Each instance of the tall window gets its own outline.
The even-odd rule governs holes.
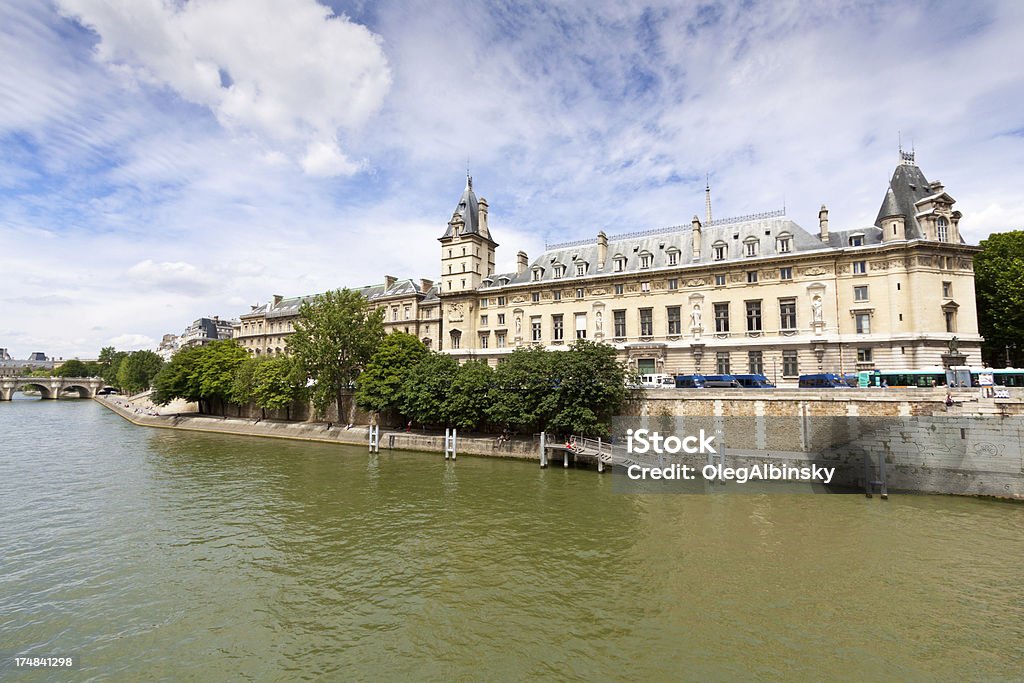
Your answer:
[[[506,297],[502,296],[498,296],[500,297],[497,297],[497,304],[498,306],[502,306],[506,305]]]
[[[541,341],[542,327],[541,318],[538,316],[534,317],[531,317],[532,341],[537,342]]]
[[[668,289],[671,290],[677,290],[678,288],[678,279],[672,278],[667,281],[668,283]]]
[[[748,351],[748,372],[752,374],[763,374],[763,351]]]
[[[725,260],[727,257],[727,245],[723,244],[717,244],[713,246],[713,259],[717,261]]]
[[[716,369],[718,374],[730,374],[730,357],[728,352],[716,352]]]
[[[614,260],[614,272],[622,272],[625,270],[626,258],[624,257],[616,257]]]
[[[793,350],[794,351],[783,351],[782,358],[782,372],[784,377],[797,377],[799,373],[798,368],[798,358],[797,351]]]
[[[620,284],[615,284],[614,287],[614,294],[617,295],[622,295],[624,292],[624,285]]]
[[[586,339],[587,335],[586,313],[577,313],[575,316],[575,321],[576,339]]]
[[[942,284],[942,296],[947,299],[952,298],[952,283],[944,281]]]
[[[715,286],[726,286],[726,276],[723,274],[716,274],[715,277]]]
[[[865,284],[861,286],[854,286],[854,301],[868,301],[868,288]]]
[[[553,340],[558,341],[562,341],[564,338],[564,329],[563,314],[552,315],[553,333]]]
[[[557,279],[562,278],[565,270],[565,266],[561,264],[556,264],[553,269],[553,277]]]
[[[450,333],[451,345],[451,349],[459,349],[461,344],[461,332],[457,331],[453,331]]]
[[[853,274],[865,274],[867,271],[866,265],[866,261],[854,261],[853,264]]]
[[[652,261],[652,256],[649,254],[640,254],[640,268],[650,268]]]
[[[583,299],[584,297],[585,291],[584,293],[584,288],[576,288],[575,293],[576,295],[576,299]]]
[[[538,303],[540,300],[540,296],[539,292],[533,292],[531,296],[531,301],[534,303]]]
[[[505,348],[506,344],[506,332],[497,332],[496,335],[496,348]]]
[[[497,317],[497,323],[500,327],[501,326],[505,325],[505,314],[498,314]]]
[[[781,267],[780,270],[780,280],[786,281],[787,280],[792,280],[792,267]]]
[[[488,348],[489,337],[489,333],[480,333],[479,336],[480,343],[479,348],[484,349]]]
[[[729,306],[728,302],[714,303],[715,325],[715,331],[718,333],[729,333]]]
[[[586,270],[586,264],[584,263],[577,263],[577,276],[582,276],[585,274]]]
[[[747,271],[747,281],[749,284],[758,283],[758,275],[757,271]]]
[[[672,266],[677,265],[678,261],[679,251],[671,251],[667,253],[668,259],[668,265]]]
[[[614,322],[614,336],[617,338],[624,338],[626,335],[626,314],[625,310],[616,310],[613,312]]]
[[[948,220],[944,217],[939,217],[937,220],[937,240],[941,242],[945,242],[949,241]]]
[[[480,308],[488,308],[489,303],[489,299],[487,298],[483,298],[479,300],[479,304]]]
[[[481,315],[480,318],[480,323],[481,327],[485,327],[488,326],[488,315]]]
[[[681,321],[680,306],[674,306],[667,309],[668,329],[668,335],[677,335],[681,333]]]
[[[946,330],[948,332],[956,332],[956,322],[955,315],[956,315],[954,310],[945,310],[944,315]]]
[[[784,299],[779,301],[780,311],[780,328],[783,330],[794,330],[797,328],[796,299]]]
[[[758,332],[762,330],[761,309],[761,301],[750,301],[746,302],[746,310],[747,332]]]
[[[855,317],[856,323],[856,333],[861,334],[870,334],[870,313],[857,313]]]
[[[745,242],[745,254],[749,257],[757,255],[758,251],[758,242],[754,240]]]
[[[789,253],[791,250],[791,237],[780,237],[777,242],[778,246],[778,253]]]
[[[640,336],[652,336],[653,334],[652,309],[649,308],[639,309],[640,325]]]

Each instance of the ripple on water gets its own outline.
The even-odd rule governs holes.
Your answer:
[[[856,496],[621,496],[612,494],[607,476],[522,463],[465,458],[452,465],[436,455],[389,453],[370,458],[362,449],[138,429],[90,402],[17,402],[0,405],[0,506],[3,555],[0,576],[0,632],[14,649],[78,653],[86,663],[82,679],[282,680],[334,678],[654,680],[675,679],[1012,679],[1024,670],[1022,580],[1024,506],[944,497],[895,496],[885,503]]]

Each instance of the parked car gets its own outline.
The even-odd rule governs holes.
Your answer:
[[[735,376],[726,374],[720,375],[708,375],[704,377],[704,386],[707,388],[739,388],[742,386]]]
[[[675,375],[675,387],[678,388],[692,389],[697,388],[704,388],[704,376],[699,374],[694,374],[690,375]]]
[[[660,374],[646,374],[640,376],[640,383],[643,388],[676,388],[675,380],[672,375]]]

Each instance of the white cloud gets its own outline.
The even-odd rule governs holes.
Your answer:
[[[108,345],[112,345],[119,350],[142,350],[155,348],[156,342],[153,338],[143,334],[133,333],[126,333],[111,338],[107,340]]]
[[[126,275],[135,285],[149,289],[159,289],[169,294],[199,295],[210,290],[214,283],[213,278],[193,265],[185,262],[164,262],[156,263],[149,258],[132,266],[126,271]]]
[[[63,11],[100,35],[96,56],[120,72],[129,74],[143,83],[168,87],[186,100],[209,108],[223,125],[238,132],[253,133],[304,156],[302,166],[315,175],[352,174],[357,168],[335,147],[329,150],[321,140],[334,138],[337,132],[357,129],[378,109],[391,84],[391,73],[378,36],[312,0],[210,0],[180,4],[157,0],[110,3],[103,0],[58,0]]]

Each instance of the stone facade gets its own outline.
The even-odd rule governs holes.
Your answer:
[[[410,279],[401,280],[386,275],[384,283],[360,288],[356,290],[368,300],[371,310],[385,309],[384,325],[386,332],[400,331],[415,335],[421,339],[428,348],[435,348],[440,334],[440,303],[433,281],[421,280],[417,283]],[[286,338],[293,332],[302,303],[313,300],[315,295],[287,298],[276,295],[266,304],[252,307],[251,311],[240,316],[235,326],[234,339],[253,356],[281,355],[286,352]]]
[[[818,231],[811,234],[780,211],[710,221],[710,192],[703,222],[695,215],[689,225],[616,235],[598,234],[595,239],[551,245],[531,263],[521,251],[515,273],[494,273],[496,244],[488,227],[486,199],[476,200],[470,180],[440,242],[442,272],[438,294],[443,312],[442,350],[462,358],[484,358],[494,363],[516,348],[536,343],[551,349],[566,348],[576,337],[611,343],[639,372],[694,373],[763,373],[781,385],[792,384],[799,374],[877,369],[919,369],[941,365],[942,355],[955,335],[968,364],[981,363],[972,259],[980,248],[963,243],[959,233],[960,213],[940,183],[927,181],[910,153],[902,153],[873,226],[830,232],[827,207],[821,206]]]

